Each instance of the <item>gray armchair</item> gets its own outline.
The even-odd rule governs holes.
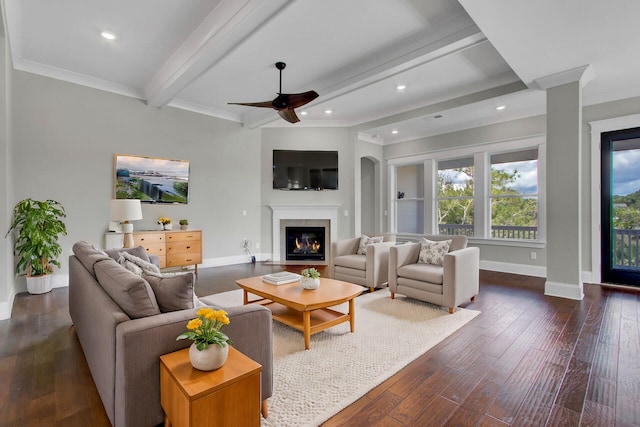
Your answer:
[[[331,269],[334,279],[346,281],[368,287],[370,291],[382,287],[387,283],[388,277],[389,248],[395,244],[395,235],[383,235],[384,241],[380,243],[371,244],[367,246],[366,255],[357,254],[361,238],[359,237],[341,240],[332,243],[331,260]]]
[[[468,300],[474,300],[479,291],[479,249],[475,247],[467,247],[467,238],[463,236],[447,236],[437,235],[424,237],[433,241],[452,240],[449,248],[449,252],[444,255],[444,262],[442,266],[423,263],[418,263],[421,245],[417,243],[408,243],[391,247],[389,255],[389,286],[392,298],[398,293],[413,298],[442,306],[449,307],[449,312],[453,313],[456,306]]]

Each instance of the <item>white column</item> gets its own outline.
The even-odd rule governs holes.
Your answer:
[[[546,166],[547,248],[547,279],[545,285],[545,294],[579,300],[583,299],[582,265],[582,87],[594,76],[590,67],[582,67],[538,80],[538,84],[547,90],[547,162]]]

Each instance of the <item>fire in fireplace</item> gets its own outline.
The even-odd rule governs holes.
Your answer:
[[[325,260],[325,227],[285,227],[286,245],[286,260]]]

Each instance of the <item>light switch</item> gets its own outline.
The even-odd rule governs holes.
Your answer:
[[[243,216],[246,216],[247,215],[247,211],[245,210],[243,210],[242,213]]]

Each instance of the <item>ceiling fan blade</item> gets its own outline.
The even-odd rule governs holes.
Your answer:
[[[300,120],[293,109],[286,109],[284,110],[279,110],[278,113],[283,119],[291,123],[296,123],[300,121]]]
[[[288,98],[287,105],[289,109],[294,109],[303,106],[319,97],[318,93],[312,90],[307,92],[295,94],[283,94]]]
[[[231,105],[238,105],[256,107],[269,108],[273,108],[272,101],[265,101],[265,102],[245,103],[237,103],[231,102],[227,104]]]

